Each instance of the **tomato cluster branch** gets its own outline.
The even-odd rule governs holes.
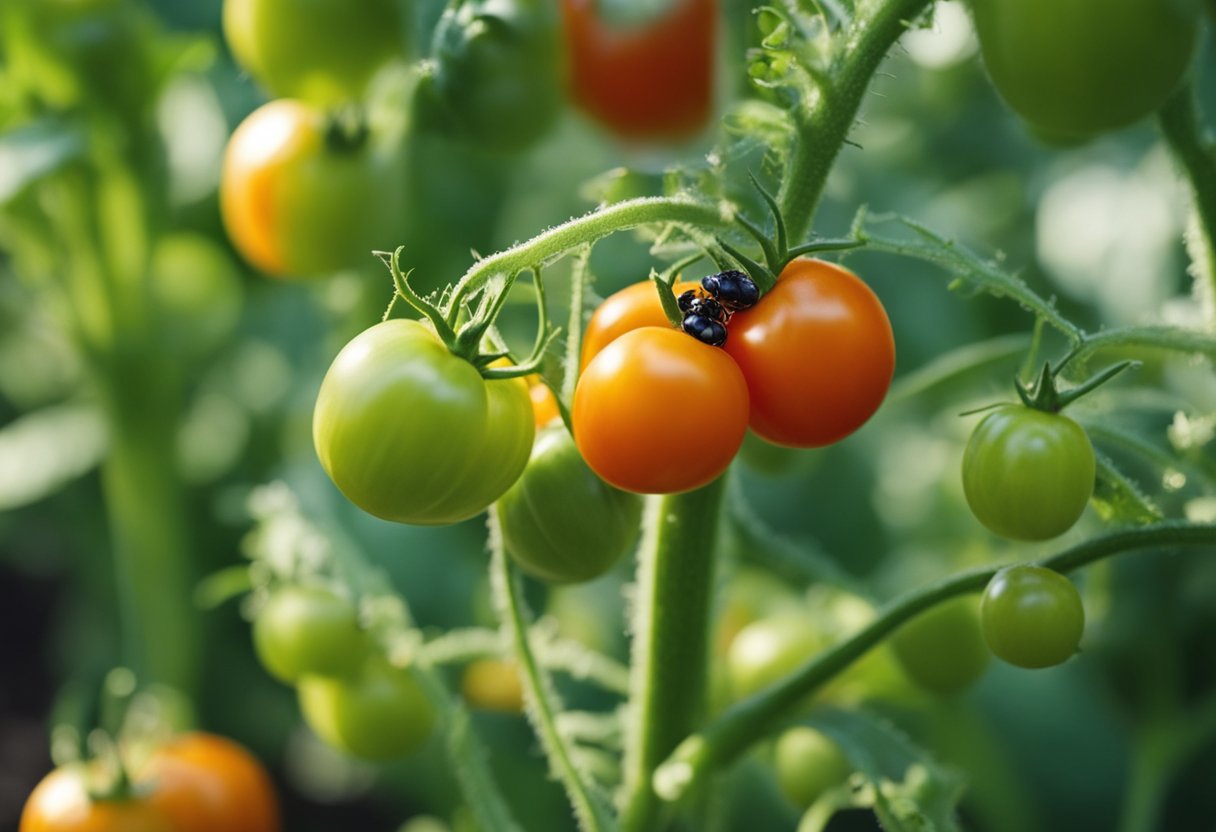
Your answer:
[[[693,792],[710,772],[729,763],[777,727],[806,697],[849,667],[908,620],[956,596],[981,590],[1005,564],[968,570],[895,599],[881,609],[877,618],[850,638],[825,651],[782,680],[731,707],[705,729],[688,737],[654,772],[654,790],[666,801],[679,801]],[[1115,554],[1136,550],[1182,546],[1203,546],[1216,551],[1216,525],[1174,521],[1115,532],[1085,542],[1036,563],[1058,572],[1069,572]]]

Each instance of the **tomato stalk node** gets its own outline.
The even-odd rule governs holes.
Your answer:
[[[1021,400],[1027,407],[1049,413],[1057,413],[1068,405],[1109,381],[1127,369],[1139,367],[1141,363],[1137,361],[1123,361],[1104,370],[1077,386],[1062,392],[1058,390],[1057,381],[1059,373],[1077,351],[1076,348],[1054,368],[1046,361],[1033,387],[1029,388],[1015,377],[1015,388]]]

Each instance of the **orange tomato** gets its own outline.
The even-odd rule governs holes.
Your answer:
[[[787,265],[770,291],[752,308],[735,314],[730,321],[725,351],[735,360],[747,382],[751,405],[750,426],[756,434],[772,443],[794,447],[820,447],[839,441],[861,427],[878,408],[886,395],[894,372],[895,348],[891,326],[883,306],[873,291],[852,272],[822,260],[798,259]]]
[[[196,732],[181,736],[157,750],[140,777],[151,788],[149,802],[170,819],[176,832],[278,832],[281,826],[279,803],[271,779],[259,761],[241,745],[218,735]]]
[[[594,357],[614,340],[629,331],[643,327],[671,327],[662,308],[656,288],[651,281],[645,280],[627,287],[611,295],[598,306],[585,327],[580,360],[580,370],[584,369]],[[677,296],[685,291],[697,288],[700,284],[693,282],[679,282],[672,289]]]
[[[374,262],[371,250],[394,248],[402,217],[399,154],[378,145],[372,136],[362,140],[335,141],[325,116],[302,102],[282,98],[254,110],[236,129],[227,146],[222,167],[220,189],[221,214],[228,233],[238,251],[255,267],[274,276],[320,276]]]
[[[88,793],[85,770],[77,766],[56,768],[37,785],[26,801],[19,824],[19,832],[179,832],[159,809],[140,796],[122,800],[93,800]]]
[[[561,416],[555,396],[548,386],[543,383],[538,376],[531,376],[527,379],[529,383],[529,394],[532,404],[535,426],[540,429]]]
[[[724,472],[740,447],[749,421],[747,384],[734,361],[722,350],[702,343],[672,328],[645,327],[623,334],[595,356],[580,377],[574,399],[572,416],[576,443],[587,464],[604,480],[622,489],[642,493],[677,493],[706,485]]]

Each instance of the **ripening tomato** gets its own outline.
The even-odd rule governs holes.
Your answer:
[[[638,535],[643,503],[637,495],[609,486],[586,465],[565,426],[557,424],[539,434],[526,468],[515,484],[498,501],[497,515],[506,551],[522,570],[542,580],[559,584],[588,581],[604,573],[628,552]]]
[[[89,794],[86,771],[82,766],[63,766],[52,771],[36,786],[27,799],[21,815],[18,832],[180,832],[161,811],[143,796],[137,794],[125,799],[111,800],[94,800]]]
[[[361,666],[368,649],[368,637],[360,627],[356,608],[351,601],[322,586],[287,586],[274,591],[253,622],[253,635],[256,652],[264,667],[280,681],[292,684],[304,675],[347,676],[354,674]]]
[[[472,364],[452,354],[430,326],[416,320],[390,319],[367,329],[347,344],[335,359],[321,385],[314,414],[313,439],[322,465],[339,489],[360,508],[386,520],[423,525],[449,524],[472,517],[483,511],[515,482],[527,463],[536,431],[527,386],[522,378],[486,381]]]
[[[401,199],[402,166],[399,153],[374,135],[348,137],[321,113],[298,101],[283,99],[270,102],[251,113],[235,130],[225,152],[221,174],[220,195],[222,219],[235,248],[253,265],[272,276],[320,276],[374,262],[372,250],[391,250],[400,238],[403,209]]]
[[[569,59],[569,72],[572,100],[611,132],[628,139],[680,139],[699,132],[708,122],[713,103],[715,48],[718,15],[716,0],[672,0],[643,20],[616,23],[603,16],[603,4],[592,0],[562,0],[562,12]]]
[[[1038,566],[1015,566],[1001,570],[990,581],[983,594],[980,613],[983,636],[993,653],[1006,662],[1023,668],[1037,669],[1060,665],[1076,653],[1084,630],[1084,609],[1078,591],[1067,577],[1050,569]]]
[[[1194,54],[1199,29],[1198,4],[1184,0],[1126,0],[1097,4],[1072,0],[969,0],[984,62],[998,92],[1021,117],[1038,128],[1065,135],[1086,136],[1127,125],[1155,111],[1179,84]]]
[[[747,381],[751,405],[750,426],[758,436],[776,444],[804,448],[824,446],[843,439],[863,425],[883,402],[894,372],[895,348],[890,322],[880,301],[871,289],[853,273],[837,265],[814,259],[795,259],[784,268],[774,287],[753,307],[732,316],[725,351],[735,360]]]
[[[244,747],[222,736],[198,732],[181,735],[158,749],[139,776],[150,788],[149,802],[170,819],[176,832],[278,832],[281,828],[280,809],[273,783],[261,763]]]
[[[580,361],[580,370],[585,368],[594,357],[614,340],[629,331],[643,327],[666,327],[670,325],[659,299],[655,285],[649,279],[623,288],[605,299],[595,310],[584,329]],[[677,297],[682,293],[700,287],[698,282],[679,282],[672,288]]]
[[[665,494],[686,491],[708,484],[726,470],[739,448],[747,427],[748,404],[747,386],[737,366],[725,352],[671,328],[645,327],[624,334],[599,353],[581,374],[575,393],[572,416],[576,444],[586,462],[601,478],[619,488],[639,493]]]
[[[223,31],[236,60],[275,97],[299,98],[320,106],[331,106],[363,98],[368,81],[386,63],[402,55],[405,36],[400,4],[392,0],[362,0],[354,5],[342,0],[223,0]]]
[[[325,742],[356,757],[371,760],[387,760],[406,755],[418,749],[430,737],[435,719],[433,707],[418,683],[408,671],[390,665],[382,659],[376,658],[368,661],[359,675],[352,679],[307,676],[300,680],[298,691],[301,709],[308,726]]]
[[[991,531],[1014,540],[1037,541],[1049,539],[1067,531],[1081,516],[1093,491],[1097,462],[1088,436],[1078,424],[1063,414],[1046,412],[1020,405],[1006,405],[988,413],[974,431],[964,451],[962,473],[965,496],[974,515]]]

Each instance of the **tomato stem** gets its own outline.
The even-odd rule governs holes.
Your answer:
[[[680,801],[694,792],[710,772],[729,763],[772,732],[814,692],[849,667],[908,620],[956,596],[982,590],[999,570],[1010,564],[970,569],[894,599],[881,609],[877,618],[850,638],[817,655],[793,673],[756,694],[734,705],[705,729],[688,737],[654,772],[654,789],[666,801]],[[1036,563],[1061,573],[1070,572],[1119,553],[1150,548],[1166,549],[1183,546],[1201,546],[1216,552],[1216,525],[1171,521],[1121,531],[1089,540]]]

